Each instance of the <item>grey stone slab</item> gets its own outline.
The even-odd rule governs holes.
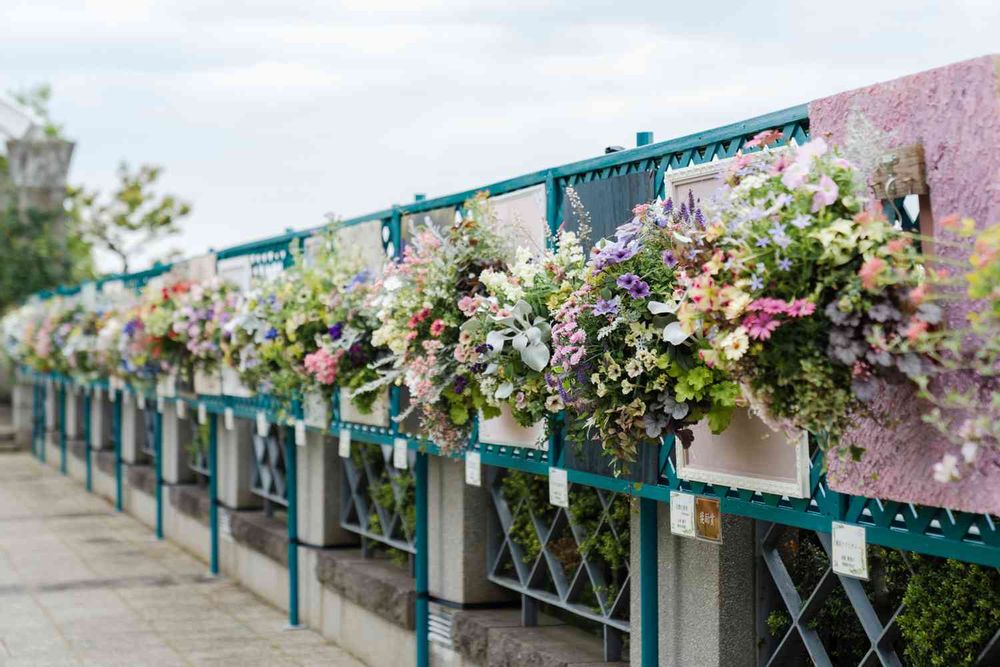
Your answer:
[[[287,527],[285,523],[275,518],[266,516],[262,512],[246,511],[230,512],[230,521],[232,536],[235,541],[287,567],[288,557],[287,548],[288,544]]]
[[[207,526],[209,522],[210,501],[207,489],[196,485],[178,485],[169,487],[169,502],[177,511]]]
[[[127,466],[127,481],[130,487],[137,489],[151,496],[155,494],[156,480],[154,468],[150,465],[142,465],[132,464]]]
[[[414,579],[403,569],[385,560],[363,558],[359,550],[326,550],[317,552],[316,577],[321,584],[337,592],[347,599],[408,630],[415,629],[414,611],[416,596]]]

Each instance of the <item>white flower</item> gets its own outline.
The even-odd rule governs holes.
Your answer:
[[[649,301],[647,305],[649,312],[654,315],[657,315],[665,313],[675,313],[678,307],[678,303],[674,301],[663,302],[657,301]]]
[[[945,454],[940,462],[934,464],[933,469],[933,477],[937,482],[946,483],[960,479],[958,467],[959,458],[952,454]]]
[[[976,460],[978,452],[978,444],[970,441],[964,443],[961,448],[962,458],[966,464],[971,464]]]
[[[385,279],[383,286],[386,291],[392,292],[398,290],[402,286],[402,282],[398,276],[393,275]]]
[[[690,336],[683,328],[679,322],[672,322],[664,328],[662,336],[664,340],[675,346],[681,345]]]

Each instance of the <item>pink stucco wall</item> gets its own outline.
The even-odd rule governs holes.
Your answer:
[[[973,217],[980,225],[1000,223],[1000,56],[988,56],[817,100],[809,106],[811,135],[842,143],[846,121],[853,108],[860,109],[877,128],[894,133],[893,143],[900,146],[920,142],[924,147],[934,219],[953,213]],[[956,483],[941,484],[932,479],[932,464],[956,448],[946,445],[933,429],[919,420],[926,407],[915,400],[907,389],[895,389],[878,399],[875,412],[893,415],[893,424],[862,420],[847,435],[848,440],[867,448],[862,461],[830,460],[829,483],[836,491],[976,512],[1000,513],[1000,451],[992,450],[980,454],[975,471]]]

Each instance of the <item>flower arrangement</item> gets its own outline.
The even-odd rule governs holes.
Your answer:
[[[459,330],[467,316],[459,306],[463,299],[484,295],[486,289],[479,276],[485,269],[500,269],[511,253],[494,229],[495,222],[485,194],[466,202],[464,216],[441,233],[428,226],[415,232],[413,242],[405,247],[402,261],[387,266],[384,275],[375,288],[380,294],[378,319],[383,323],[373,334],[373,344],[387,347],[390,353],[382,363],[375,365],[382,377],[361,388],[368,392],[391,384],[406,385],[412,405],[397,418],[401,420],[414,410],[419,411],[422,427],[430,438],[445,451],[457,451],[467,442],[475,415],[481,411],[485,417],[498,416],[499,410],[489,402],[480,385],[480,376],[472,372],[466,362],[476,354],[470,335]]]
[[[565,404],[570,414],[570,437],[578,442],[597,435],[605,451],[624,461],[634,460],[641,443],[657,443],[665,435],[674,434],[687,446],[694,437],[688,427],[706,417],[715,433],[725,428],[740,391],[719,368],[714,368],[698,357],[705,344],[682,329],[676,315],[683,282],[675,257],[679,244],[701,225],[701,212],[687,203],[675,208],[672,200],[637,206],[632,220],[617,229],[615,239],[599,242],[587,264],[584,283],[559,307],[553,332],[554,345],[552,386],[557,393],[554,404]]]
[[[188,363],[198,370],[209,372],[217,369],[222,359],[222,346],[229,335],[225,325],[233,318],[239,297],[235,286],[219,278],[214,278],[203,283],[191,283],[186,290],[178,293],[169,331],[173,339],[184,346]]]
[[[704,225],[682,240],[683,250],[675,255],[685,295],[677,312],[683,330],[709,342],[700,359],[739,382],[744,397],[765,421],[789,432],[798,428],[822,435],[835,447],[844,428],[864,407],[880,381],[898,382],[925,372],[928,361],[912,347],[915,317],[926,326],[938,323],[941,308],[924,299],[922,262],[908,235],[894,229],[884,218],[866,212],[867,192],[852,166],[818,138],[796,149],[738,155],[727,176],[727,184],[707,208]],[[781,135],[769,131],[753,142],[764,147]]]
[[[334,226],[323,235],[308,260],[293,246],[296,263],[277,277],[259,284],[237,304],[224,326],[228,338],[223,345],[228,363],[239,371],[244,382],[252,388],[287,403],[303,392],[320,391],[329,398],[336,386],[357,389],[377,378],[376,372],[368,366],[383,353],[370,341],[375,327],[371,276],[364,269],[359,255],[339,245]],[[374,391],[354,391],[350,399],[362,412],[369,412],[378,393]]]
[[[582,283],[585,256],[578,233],[562,230],[555,240],[555,247],[536,258],[527,248],[518,248],[514,264],[504,269],[486,268],[479,276],[485,290],[483,294],[462,297],[458,308],[469,318],[461,327],[460,334],[467,342],[455,351],[470,374],[478,376],[480,387],[488,402],[495,406],[506,405],[519,426],[529,427],[544,419],[547,414],[558,412],[559,404],[551,392],[546,379],[551,353],[552,312]]]

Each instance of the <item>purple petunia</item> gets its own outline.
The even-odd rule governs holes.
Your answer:
[[[619,312],[621,297],[617,296],[609,300],[599,299],[592,308],[592,312],[595,316],[599,316],[603,315],[608,316],[616,316]]]
[[[341,338],[343,329],[343,323],[338,322],[328,328],[328,333],[331,339],[335,341],[339,340]]]
[[[626,273],[619,277],[616,282],[617,286],[623,289],[629,290],[636,284],[642,280],[634,273]]]
[[[764,284],[762,278],[755,274],[751,278],[749,287],[751,291],[758,291],[763,289]]]
[[[639,299],[644,298],[650,294],[650,290],[649,285],[645,282],[640,280],[629,288],[628,292],[633,299]]]
[[[463,392],[467,385],[469,380],[465,375],[459,375],[454,378],[453,387],[454,393],[459,395]]]
[[[675,254],[672,250],[668,249],[662,253],[662,258],[664,265],[670,268],[674,267],[678,264],[678,260]]]
[[[269,341],[278,338],[278,332],[276,328],[272,327],[264,334],[264,339]]]

